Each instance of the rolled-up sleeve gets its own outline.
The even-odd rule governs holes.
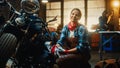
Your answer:
[[[88,48],[88,33],[87,29],[83,26],[80,26],[78,30],[78,45],[76,47],[78,52],[83,52],[87,49],[85,48]]]

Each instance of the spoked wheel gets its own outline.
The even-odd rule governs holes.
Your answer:
[[[17,39],[15,36],[15,35],[8,33],[3,33],[0,38],[0,68],[4,68],[9,58],[11,57],[15,50],[16,49]]]

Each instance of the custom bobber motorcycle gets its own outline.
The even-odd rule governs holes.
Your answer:
[[[39,8],[40,8],[38,0],[22,0],[21,3],[21,8],[20,12],[16,11],[8,1],[5,1],[6,4],[10,7],[12,14],[10,18],[3,27],[0,31],[0,68],[5,68],[7,61],[11,58],[13,61],[12,65],[11,63],[11,68],[50,68],[50,62],[48,56],[49,58],[49,53],[46,48],[44,44],[45,42],[46,41],[51,39],[50,34],[49,36],[49,31],[47,27],[47,23],[45,22],[34,13],[38,12]],[[52,21],[56,20],[56,18],[55,17],[53,20],[49,20]],[[46,35],[47,33],[47,37]]]

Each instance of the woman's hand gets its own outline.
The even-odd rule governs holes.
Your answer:
[[[66,52],[66,50],[62,48],[59,44],[55,44],[57,45],[53,45],[51,48],[51,53],[55,55],[58,55],[58,57],[60,53],[65,52]]]

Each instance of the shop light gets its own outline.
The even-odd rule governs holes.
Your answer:
[[[119,1],[114,1],[113,4],[114,7],[119,7]]]
[[[42,0],[43,3],[47,3],[49,1],[47,0]]]

